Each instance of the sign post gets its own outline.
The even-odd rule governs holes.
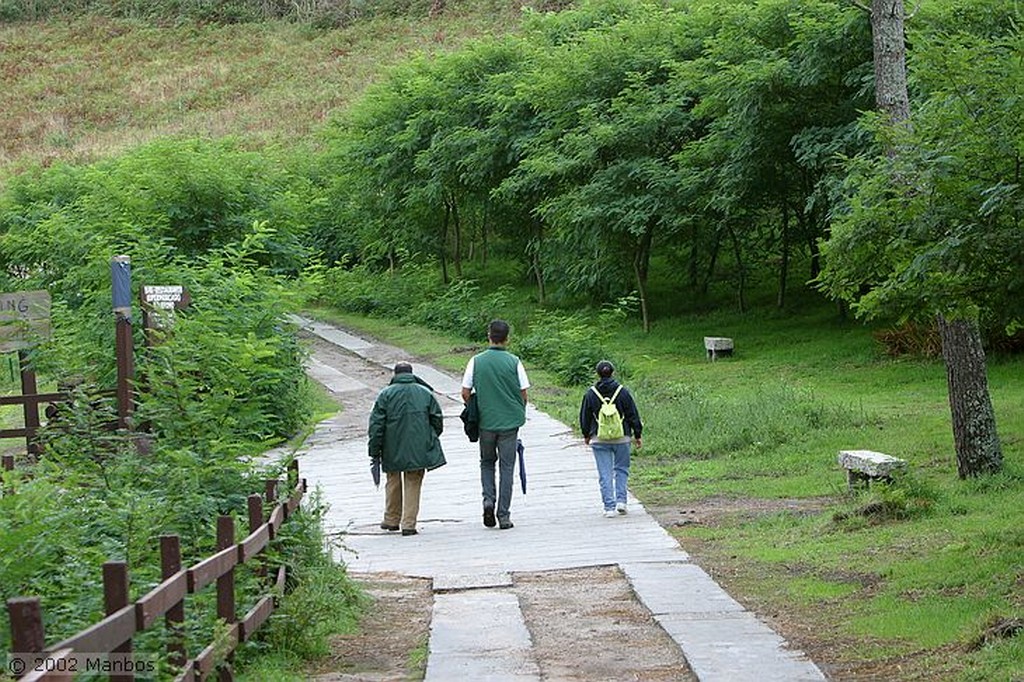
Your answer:
[[[113,309],[116,320],[117,401],[118,413],[118,428],[127,430],[133,407],[132,383],[134,376],[134,367],[131,312],[131,273],[130,256],[122,255],[113,257],[111,264],[113,299]]]

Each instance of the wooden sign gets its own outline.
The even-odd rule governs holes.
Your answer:
[[[28,291],[0,294],[0,352],[9,352],[35,346],[50,336],[50,320],[51,298],[47,291]]]
[[[141,288],[140,295],[141,303],[154,309],[177,310],[187,308],[191,300],[188,293],[182,285],[146,285]]]
[[[157,330],[168,331],[173,326],[175,311],[187,308],[191,301],[189,293],[182,285],[143,285],[140,290],[140,300],[142,304],[143,318],[143,325],[146,330]],[[147,345],[153,345],[155,341],[152,336],[147,335]]]

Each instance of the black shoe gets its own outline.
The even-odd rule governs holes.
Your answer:
[[[510,529],[514,527],[514,524],[509,520],[502,520],[499,524],[499,529],[503,530],[506,529]]]
[[[496,521],[493,507],[484,507],[483,514],[483,522],[484,526],[489,527],[493,527],[496,525]]]
[[[399,525],[389,525],[385,523],[380,523],[380,529],[388,531],[399,531]]]
[[[402,529],[401,531],[401,535],[404,536],[408,536],[417,535],[418,533],[419,532],[415,529]]]

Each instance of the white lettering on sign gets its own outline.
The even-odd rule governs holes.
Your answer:
[[[141,296],[143,303],[147,304],[155,308],[170,309],[181,307],[183,303],[187,305],[187,294],[183,286],[178,285],[170,286],[142,286]]]

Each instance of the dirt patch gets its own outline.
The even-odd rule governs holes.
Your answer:
[[[331,642],[331,654],[307,670],[307,678],[319,682],[385,682],[423,679],[433,598],[430,581],[387,573],[370,574],[352,576],[372,600],[360,620],[357,634],[334,637]]]
[[[514,585],[533,643],[533,647],[543,678],[563,682],[615,682],[626,680],[653,682],[684,682],[697,679],[690,670],[677,645],[638,601],[628,582],[618,567],[606,566],[514,575]]]
[[[658,505],[644,504],[645,508],[658,522],[661,526],[669,530],[692,525],[701,525],[714,526],[727,522],[733,523],[737,520],[749,520],[774,514],[787,513],[800,515],[817,514],[827,507],[829,500],[812,498],[806,499],[757,499],[717,496],[707,498],[684,505]]]

